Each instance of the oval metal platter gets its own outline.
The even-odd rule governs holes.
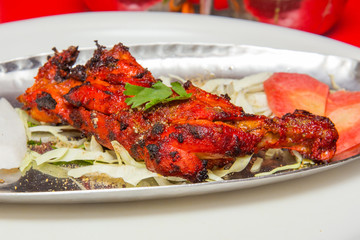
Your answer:
[[[360,90],[360,79],[359,62],[353,59],[303,52],[249,46],[202,44],[164,44],[130,45],[130,51],[142,65],[150,70],[155,77],[165,76],[172,74],[187,79],[198,77],[215,76],[221,78],[234,78],[239,79],[245,76],[262,72],[289,72],[306,73],[329,85],[332,77],[340,87],[353,90]],[[86,190],[70,189],[68,181],[54,180],[57,187],[50,188],[43,182],[49,178],[38,172],[30,172],[22,176],[17,172],[11,173],[12,176],[5,176],[12,181],[0,184],[0,202],[23,203],[77,203],[100,202],[116,202],[187,196],[235,190],[254,187],[302,177],[328,170],[358,159],[359,155],[338,161],[294,171],[282,172],[273,175],[191,184],[151,187],[121,188]],[[0,63],[0,97],[5,97],[14,107],[20,107],[15,98],[33,84],[38,68],[47,61],[47,56],[53,54],[49,52],[44,54]],[[83,64],[92,56],[94,49],[81,49],[78,60],[78,64]],[[3,174],[0,170],[0,179]],[[13,186],[23,186],[18,188]]]

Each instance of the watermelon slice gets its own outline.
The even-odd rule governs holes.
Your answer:
[[[339,134],[339,138],[337,144],[337,154],[343,153],[345,151],[350,149],[357,150],[356,146],[360,146],[360,92],[339,91],[329,95],[326,108],[326,116],[334,123],[337,130]]]
[[[324,116],[327,99],[329,92],[329,87],[325,84],[310,76],[305,74],[291,73],[286,73],[283,72],[279,73],[275,73],[268,79],[264,83],[264,88],[267,98],[268,104],[270,108],[276,116],[280,117],[287,113],[291,113],[298,109],[307,111],[314,114]]]

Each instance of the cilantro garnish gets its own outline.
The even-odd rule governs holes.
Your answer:
[[[72,160],[74,161],[66,162],[61,161],[57,162],[53,162],[52,164],[60,166],[67,166],[72,165],[83,166],[87,166],[92,165],[94,164],[94,160]]]
[[[160,103],[164,103],[177,100],[182,100],[190,98],[192,94],[191,93],[187,93],[180,83],[176,82],[171,83],[172,88],[167,86],[160,81],[158,81],[149,88],[133,85],[126,82],[125,88],[124,95],[133,96],[126,99],[125,101],[129,106],[130,104],[132,109],[142,105],[146,103],[145,110],[150,108],[155,105]],[[172,97],[173,91],[179,95]]]
[[[28,128],[29,127],[33,127],[38,126],[38,125],[29,121],[27,121]]]
[[[27,145],[33,145],[33,146],[37,145],[41,145],[42,143],[41,139],[40,141],[30,140],[28,140],[27,143]]]

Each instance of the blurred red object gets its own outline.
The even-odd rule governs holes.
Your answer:
[[[26,19],[38,17],[70,13],[82,12],[87,10],[83,0],[33,0],[0,0],[0,22],[7,22]]]
[[[360,9],[360,0],[349,0],[345,9],[342,17],[337,23],[330,31],[325,34],[325,36],[341,41],[360,47],[360,13],[359,15]]]
[[[229,7],[228,0],[212,0],[213,1],[213,5],[215,10],[220,10],[227,9]],[[197,5],[201,4],[201,1],[199,0],[186,0],[189,2],[193,4],[199,4]],[[232,0],[229,0],[230,1]]]
[[[245,7],[248,12],[261,22],[273,24],[319,34],[322,34],[329,30],[338,20],[341,16],[348,0],[244,0]]]
[[[163,1],[161,0],[84,0],[84,1],[90,10],[95,11],[113,11],[117,10],[122,11],[141,11],[146,10],[150,7],[157,3]]]

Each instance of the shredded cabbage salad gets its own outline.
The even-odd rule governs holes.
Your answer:
[[[94,138],[84,138],[79,131],[70,126],[55,126],[45,125],[33,119],[23,110],[16,109],[23,122],[28,142],[27,152],[20,166],[20,171],[24,173],[32,168],[55,177],[76,179],[83,177],[104,174],[112,178],[120,178],[129,186],[158,186],[188,183],[185,179],[174,177],[166,177],[147,170],[144,162],[133,159],[123,146],[117,141],[112,141],[113,150],[104,149]],[[242,106],[245,112],[253,114],[259,114],[271,117],[272,113],[268,106],[262,83],[273,73],[261,73],[240,79],[233,79],[191,80],[195,85],[207,91],[217,94],[228,94],[235,105]],[[237,158],[232,165],[223,168],[208,170],[208,181],[218,181],[223,180],[233,173],[241,172],[251,164],[250,172],[256,177],[268,175],[287,170],[297,169],[314,164],[311,160],[303,159],[297,151],[292,151],[295,158],[295,163],[280,166],[265,172],[259,172],[264,162],[264,158],[248,155]],[[185,80],[176,76],[160,77],[164,84],[170,86],[171,82],[176,81],[185,82]]]

